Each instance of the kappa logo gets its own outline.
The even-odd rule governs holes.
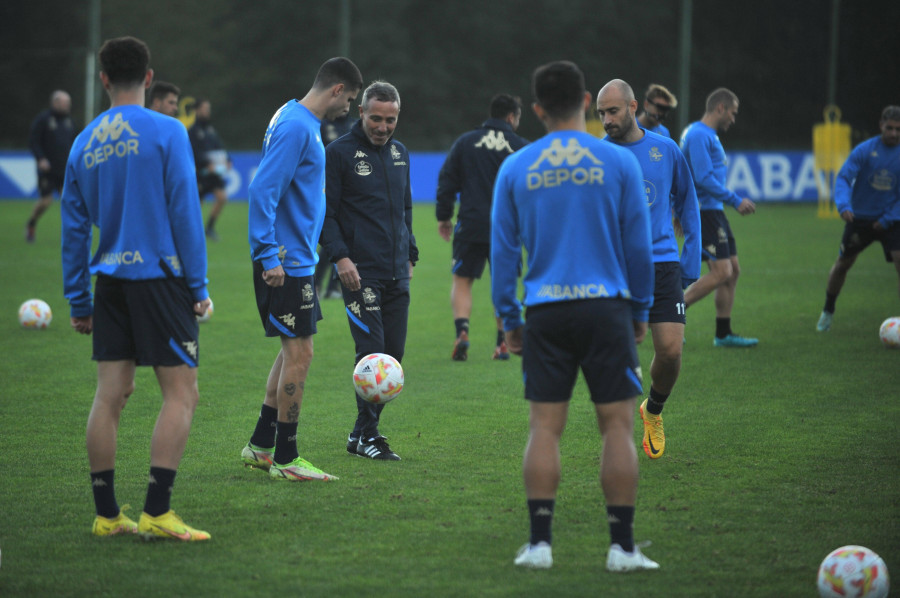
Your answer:
[[[717,238],[719,243],[727,243],[728,241],[728,237],[726,233],[722,227],[717,228]]]
[[[312,300],[313,296],[312,284],[307,283],[302,289],[301,293],[304,301],[308,302]]]
[[[284,259],[287,253],[285,248],[284,245],[280,245],[279,248],[278,256],[279,260],[283,262]]]
[[[111,122],[107,113],[94,129],[87,143],[84,148],[85,152],[91,149],[94,140],[97,140],[100,145],[108,142],[106,141],[114,142],[118,141],[122,134],[126,132],[133,137],[140,137],[131,127],[128,122],[123,119],[121,113],[117,113]]]
[[[370,163],[363,161],[359,161],[355,167],[355,171],[358,175],[362,176],[366,176],[370,175],[373,171],[372,167]]]
[[[589,149],[580,145],[577,139],[573,138],[569,139],[566,146],[563,146],[561,140],[557,138],[553,140],[549,148],[543,150],[537,161],[530,166],[528,170],[537,170],[545,160],[549,162],[551,166],[558,167],[564,164],[571,167],[579,165],[583,159],[587,158],[596,165],[604,164],[594,156]]]
[[[649,156],[651,161],[658,162],[663,158],[663,155],[656,146],[652,146],[649,151]]]
[[[366,153],[361,150],[357,150],[354,156],[354,159],[363,158],[368,157]]]
[[[363,290],[362,295],[365,303],[370,304],[372,303],[377,299],[375,294],[370,287],[367,287]]]
[[[95,478],[92,482],[92,486],[97,487],[105,487],[108,485],[107,484],[103,479],[99,478]]]
[[[170,256],[166,256],[165,258],[172,268],[176,273],[181,273],[181,265],[179,257],[176,255],[172,255]]]
[[[709,244],[706,248],[707,253],[714,257],[716,256],[716,246],[713,244]]]
[[[479,148],[483,147],[488,150],[495,151],[505,151],[512,154],[514,151],[502,131],[489,130],[475,145],[474,147]]]
[[[284,324],[293,329],[295,326],[295,316],[291,313],[289,313],[278,317]]]
[[[392,144],[390,148],[391,157],[395,160],[399,160],[402,156],[403,155],[399,152],[394,144]]]
[[[348,305],[347,306],[357,317],[361,317],[361,310],[359,305],[358,302],[354,301]]]
[[[193,359],[197,359],[198,346],[196,341],[183,341],[182,344],[183,348],[188,352]]]

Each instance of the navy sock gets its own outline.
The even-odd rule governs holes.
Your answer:
[[[90,476],[97,515],[111,519],[116,517],[119,514],[120,510],[115,497],[114,484],[114,469],[97,472],[92,472]]]
[[[647,411],[652,414],[658,415],[662,412],[665,402],[669,396],[668,394],[659,393],[651,384],[647,406]]]
[[[542,541],[551,544],[551,531],[554,507],[555,503],[555,499],[529,499],[527,502],[529,512],[531,532],[530,543],[534,545]]]
[[[716,337],[720,338],[724,338],[732,333],[730,325],[730,318],[716,318]]]
[[[264,404],[263,403],[256,426],[249,442],[260,448],[272,448],[275,444],[276,431],[277,409]]]
[[[831,314],[835,313],[835,306],[837,295],[834,295],[826,293],[826,299],[825,304],[823,310]]]
[[[276,429],[274,462],[280,465],[287,465],[296,459],[299,455],[297,448],[297,435],[298,423],[276,422]]]
[[[151,466],[147,494],[144,508],[144,512],[153,517],[164,514],[170,510],[170,499],[175,477],[177,472],[174,470]]]
[[[633,532],[633,523],[635,508],[632,506],[606,506],[611,542],[613,544],[618,544],[627,552],[632,552],[634,549]]]
[[[499,346],[505,341],[505,333],[502,329],[498,329],[497,332],[497,338],[496,345]]]
[[[468,332],[469,328],[469,318],[459,318],[454,320],[456,331],[456,337],[459,337],[463,331]]]

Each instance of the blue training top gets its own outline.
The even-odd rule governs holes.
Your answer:
[[[684,231],[685,239],[680,258],[683,289],[699,278],[701,267],[701,237],[698,201],[689,167],[677,144],[669,138],[651,132],[641,127],[644,133],[640,140],[629,144],[620,144],[613,141],[607,136],[604,140],[629,150],[637,159],[642,169],[647,202],[650,212],[654,263],[679,261],[679,247],[672,224],[672,211],[678,217]]]
[[[696,121],[688,126],[682,134],[681,148],[691,170],[696,191],[700,205],[700,210],[724,210],[723,203],[727,203],[736,209],[743,199],[725,186],[727,167],[727,157],[716,131],[701,121]]]
[[[491,259],[492,299],[506,331],[520,326],[522,305],[517,298],[517,282],[522,245],[527,253],[527,271],[524,278],[525,305],[591,298],[616,297],[631,300],[634,320],[646,322],[653,301],[654,273],[652,262],[649,217],[639,164],[631,153],[584,132],[566,130],[550,133],[506,158],[500,169],[495,183],[492,216]]]
[[[137,105],[124,105],[104,111],[76,137],[68,159],[61,205],[64,294],[70,303],[72,318],[92,315],[91,275],[102,274],[125,280],[145,280],[172,277],[185,278],[194,299],[200,301],[208,297],[206,245],[191,148],[185,128],[178,120]],[[92,226],[99,227],[99,243],[95,254],[88,264],[92,241]]]
[[[322,121],[297,100],[291,100],[274,113],[265,132],[260,165],[249,187],[249,239],[252,260],[260,262],[266,271],[281,265],[287,274],[296,277],[313,275],[318,261],[317,246],[325,214],[325,152],[320,133]]]
[[[892,147],[886,146],[878,135],[859,144],[852,152],[840,170],[835,182],[834,200],[839,214],[849,209],[857,218],[877,220],[887,228],[891,222],[900,221],[900,145]]]

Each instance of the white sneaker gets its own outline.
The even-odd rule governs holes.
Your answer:
[[[638,546],[634,546],[634,551],[630,553],[624,551],[622,547],[618,544],[612,544],[610,547],[607,560],[607,570],[613,572],[626,572],[630,571],[658,569],[660,565],[644,555]]]
[[[538,569],[549,569],[552,565],[552,553],[550,544],[542,541],[535,545],[528,543],[522,546],[515,557],[514,563],[515,565]]]

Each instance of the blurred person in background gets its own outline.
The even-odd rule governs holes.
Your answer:
[[[149,108],[172,117],[176,117],[178,110],[178,104],[180,93],[180,89],[174,84],[163,81],[156,81],[151,86],[149,92]]]
[[[642,110],[637,119],[638,123],[646,130],[671,138],[668,128],[662,124],[670,112],[677,107],[677,100],[674,94],[662,85],[654,83],[649,86],[646,91]]]
[[[233,166],[223,143],[211,121],[211,102],[207,99],[199,99],[196,105],[195,111],[196,119],[194,125],[188,131],[194,155],[200,199],[212,192],[214,199],[214,204],[208,217],[205,229],[206,235],[210,240],[217,241],[219,237],[215,229],[216,222],[227,202],[225,175]]]

